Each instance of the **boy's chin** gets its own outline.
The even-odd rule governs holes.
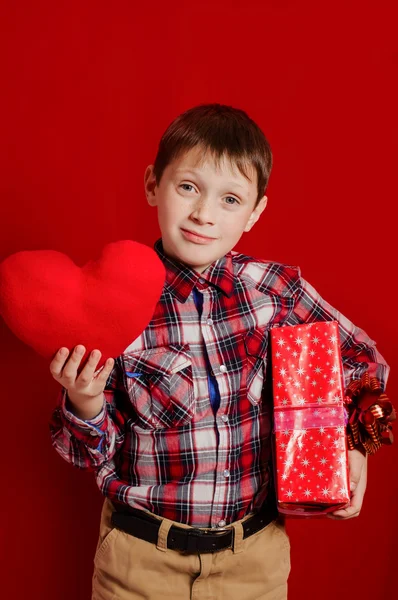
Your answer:
[[[167,248],[164,247],[165,253],[192,269],[199,272],[203,272],[207,267],[220,258],[218,253],[206,251],[204,246],[190,244],[187,246],[174,247],[173,252],[167,252]],[[200,257],[204,261],[199,262]]]
[[[181,258],[179,259],[183,264],[192,269],[198,272],[202,272],[211,264],[217,260],[217,258],[212,259],[211,255],[205,263],[199,263],[197,260],[197,256],[195,261],[195,258],[191,258],[185,254],[181,252]]]

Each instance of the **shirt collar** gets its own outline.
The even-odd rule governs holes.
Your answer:
[[[207,283],[221,290],[226,296],[231,297],[234,291],[234,275],[232,257],[231,251],[208,266],[203,273],[199,273],[190,267],[179,261],[166,255],[163,247],[162,238],[159,238],[154,244],[154,249],[164,264],[166,269],[166,285],[171,292],[179,301],[184,303],[192,291],[193,287],[198,284],[198,279],[203,279]]]

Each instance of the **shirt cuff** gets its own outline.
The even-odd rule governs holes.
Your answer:
[[[67,391],[64,387],[61,392],[60,404],[62,420],[65,428],[77,439],[85,443],[92,448],[100,450],[105,436],[107,432],[108,418],[105,396],[101,411],[94,418],[87,420],[81,419],[71,412],[69,400],[67,395]]]

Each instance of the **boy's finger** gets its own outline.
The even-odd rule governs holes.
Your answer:
[[[76,378],[77,369],[86,350],[84,346],[78,344],[75,348],[70,357],[63,370],[62,376],[68,380]]]
[[[330,514],[331,518],[345,519],[360,515],[362,503],[359,497],[352,495],[350,502],[350,506],[345,509],[338,510]]]
[[[108,358],[103,366],[98,372],[95,377],[96,380],[102,383],[105,383],[109,376],[113,368],[115,362],[113,358]]]
[[[342,520],[354,517],[359,515],[360,512],[358,508],[354,506],[350,506],[349,508],[340,510],[334,512],[327,516],[330,518],[338,520]]]
[[[79,383],[87,384],[91,382],[93,378],[95,370],[100,359],[102,355],[99,350],[96,349],[91,352],[87,361],[79,375],[78,378]]]
[[[63,366],[64,368],[65,361],[69,354],[68,348],[63,347],[58,350],[50,364],[50,370],[51,374],[55,377],[61,377]]]

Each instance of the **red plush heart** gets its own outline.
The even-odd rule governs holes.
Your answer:
[[[148,246],[129,240],[108,243],[103,249],[99,259],[90,261],[81,268],[63,253],[51,250],[23,251],[11,255],[0,264],[0,311],[5,321],[14,334],[46,358],[51,358],[60,347],[65,346],[71,349],[78,344],[84,344],[87,350],[83,362],[91,350],[97,348],[103,353],[98,366],[102,366],[107,358],[119,356],[136,337],[141,334],[150,321],[161,294],[165,279],[165,267],[155,251]]]

